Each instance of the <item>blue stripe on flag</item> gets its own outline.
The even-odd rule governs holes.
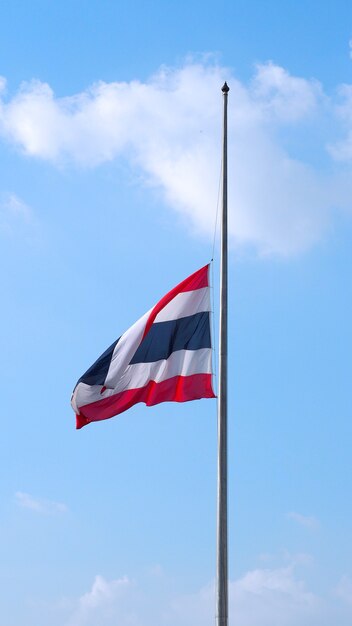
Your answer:
[[[153,362],[166,359],[174,352],[180,350],[196,350],[204,348],[211,348],[209,312],[203,312],[186,317],[170,321],[154,323],[151,327],[148,333],[140,345],[130,363],[133,364],[147,362]]]
[[[77,384],[81,382],[90,385],[104,385],[111,361],[112,355],[117,344],[120,338],[114,342],[94,363],[83,375],[78,381]]]

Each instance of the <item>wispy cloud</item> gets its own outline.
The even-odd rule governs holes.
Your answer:
[[[301,131],[327,110],[335,117],[334,107],[326,107],[327,97],[318,81],[290,75],[286,69],[271,63],[258,65],[251,80],[246,84],[238,80],[228,68],[206,62],[202,63],[189,62],[177,69],[163,68],[147,82],[98,82],[88,89],[71,97],[57,98],[48,84],[36,81],[24,84],[16,95],[7,101],[4,95],[0,99],[0,132],[4,138],[16,144],[25,154],[50,161],[54,164],[73,163],[82,167],[94,167],[118,157],[127,159],[138,172],[137,178],[145,184],[162,190],[167,203],[189,222],[196,232],[209,235],[213,228],[218,189],[221,134],[221,109],[220,86],[226,77],[231,86],[229,114],[230,187],[229,193],[230,233],[233,244],[253,246],[262,254],[292,255],[308,248],[321,239],[336,207],[342,202],[352,209],[350,184],[346,184],[342,192],[332,173],[322,172],[303,158],[291,153],[284,139],[285,132]],[[345,139],[330,148],[330,154],[335,158],[349,155],[349,130]],[[315,150],[324,152],[324,146],[320,145]],[[345,105],[352,111],[349,101]]]
[[[46,515],[61,514],[66,512],[69,510],[65,504],[58,502],[34,497],[30,494],[19,491],[15,493],[15,501],[17,505],[23,508],[29,509],[37,513]]]
[[[291,512],[287,513],[287,518],[292,520],[298,524],[306,528],[313,530],[317,529],[319,526],[319,522],[315,517],[311,516],[304,515],[296,512]]]
[[[0,194],[0,231],[9,233],[15,231],[20,227],[24,225],[27,225],[33,221],[33,213],[31,209],[19,196],[12,192],[9,192]]]

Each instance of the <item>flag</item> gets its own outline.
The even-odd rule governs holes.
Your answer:
[[[212,355],[210,321],[210,308],[209,265],[206,265],[183,281],[168,293],[103,353],[78,381],[73,393],[71,403],[76,415],[76,425],[78,429],[91,422],[103,420],[118,415],[138,403],[142,402],[149,406],[168,401],[183,402],[204,398],[215,398],[212,383]]]

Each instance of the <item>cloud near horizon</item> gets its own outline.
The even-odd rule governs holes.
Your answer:
[[[230,85],[229,128],[229,229],[232,245],[254,247],[259,254],[289,256],[308,249],[323,237],[333,213],[340,206],[352,212],[350,177],[339,178],[333,167],[323,172],[307,160],[290,153],[282,134],[295,131],[300,132],[327,110],[333,121],[340,120],[346,137],[328,146],[316,146],[325,156],[338,162],[351,160],[352,114],[351,86],[341,87],[339,106],[329,101],[318,81],[293,76],[283,68],[270,62],[256,66],[252,79],[246,84],[238,80],[227,68],[212,64],[189,62],[177,69],[163,68],[146,82],[99,82],[79,94],[58,99],[49,85],[38,80],[25,83],[13,97],[6,99],[6,81],[1,79],[0,116],[0,134],[27,155],[49,161],[58,166],[95,167],[118,158],[126,160],[136,172],[136,179],[163,192],[165,202],[182,216],[195,232],[209,236],[213,230],[219,183],[221,151],[221,106],[220,87],[226,78]]]
[[[117,624],[133,626],[151,626],[155,624],[163,626],[193,626],[197,624],[212,626],[215,618],[215,588],[213,583],[187,595],[180,595],[170,590],[166,593],[168,586],[165,581],[150,574],[146,584],[130,580],[127,576],[109,581],[99,574],[95,579],[90,590],[77,599],[69,617],[64,622],[65,626],[95,626],[100,623],[106,626],[113,626]],[[269,569],[256,569],[229,583],[229,623],[238,626],[315,626],[329,626],[333,623],[339,623],[339,626],[348,626],[351,618],[351,580],[343,577],[336,590],[324,598],[309,590],[305,582],[298,577],[293,564],[288,566]]]

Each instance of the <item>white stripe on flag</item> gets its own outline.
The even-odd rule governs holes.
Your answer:
[[[187,376],[204,373],[212,373],[211,362],[212,350],[208,348],[193,351],[191,350],[180,350],[172,353],[168,359],[147,363],[139,363],[128,366],[125,372],[117,383],[113,391],[109,389],[105,392],[103,397],[122,391],[144,387],[150,380],[157,382],[161,382],[175,376]]]
[[[207,312],[211,310],[210,303],[210,291],[209,286],[192,291],[179,293],[159,312],[154,321],[154,323],[174,320],[202,312]]]

